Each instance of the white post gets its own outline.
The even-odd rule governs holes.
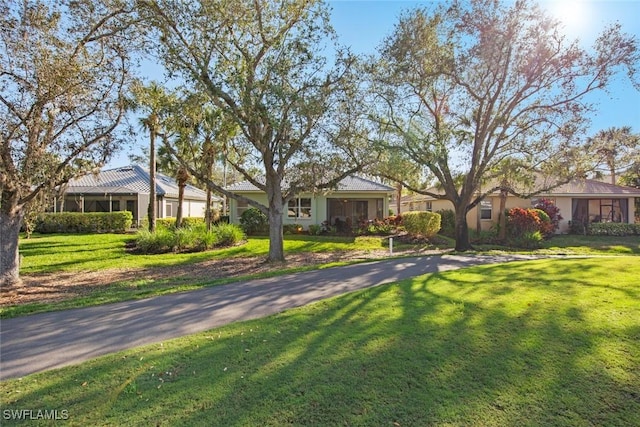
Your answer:
[[[390,254],[393,254],[393,239],[391,236],[389,239],[389,246]]]

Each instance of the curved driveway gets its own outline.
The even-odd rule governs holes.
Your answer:
[[[246,281],[146,299],[71,310],[39,314],[0,321],[0,380],[24,376],[33,373],[77,363],[105,354],[203,331],[237,321],[261,317],[330,297],[364,288],[397,281],[427,273],[457,269],[474,265],[530,259],[534,257],[513,255],[439,255],[407,258],[398,258],[293,274],[264,279]]]

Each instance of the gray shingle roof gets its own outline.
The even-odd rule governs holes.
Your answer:
[[[380,192],[391,192],[396,191],[392,187],[369,180],[354,176],[349,176],[340,181],[337,187],[337,191],[346,192],[367,192],[371,191]],[[227,187],[228,190],[234,192],[260,192],[261,190],[248,181],[243,181],[231,185]]]
[[[138,165],[131,166],[122,167],[102,171],[97,174],[89,174],[79,178],[70,181],[65,192],[71,194],[149,194],[149,171]],[[161,173],[156,173],[156,192],[158,196],[173,197],[178,197],[178,186],[175,180]],[[188,184],[185,188],[185,198],[189,199],[206,200],[206,192],[194,186]]]

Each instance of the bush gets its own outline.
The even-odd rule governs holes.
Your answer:
[[[253,207],[248,209],[243,212],[240,218],[240,224],[245,233],[249,235],[259,233],[263,233],[268,232],[268,220],[265,214],[258,209]]]
[[[303,226],[299,224],[283,224],[283,234],[287,235],[292,234],[300,234],[303,230]]]
[[[534,208],[539,209],[545,212],[549,218],[551,225],[551,231],[548,233],[542,233],[545,234],[549,234],[545,236],[548,237],[550,235],[555,233],[555,231],[559,229],[559,223],[563,218],[560,214],[560,210],[551,200],[542,198],[538,201],[534,207]]]
[[[320,235],[322,231],[322,226],[316,224],[310,224],[308,228],[309,230],[309,234],[312,235]]]
[[[184,252],[201,251],[223,246],[231,246],[237,244],[246,237],[240,227],[236,225],[223,223],[213,226],[211,231],[207,232],[203,223],[192,227],[184,227],[179,229],[167,228],[163,226],[157,227],[155,232],[151,233],[145,229],[139,230],[136,236],[136,244],[138,252],[146,254],[153,254],[171,252]]]
[[[116,233],[124,233],[131,227],[133,218],[132,213],[128,211],[118,211],[116,212],[100,212],[78,213],[73,212],[53,213],[46,213],[38,215],[35,231],[42,233],[105,233],[109,232]]]
[[[402,220],[406,231],[410,234],[423,236],[428,238],[434,236],[440,230],[441,218],[438,213],[423,211],[412,211],[403,214]]]
[[[640,224],[614,223],[593,223],[587,226],[587,234],[592,235],[621,236],[640,235]]]
[[[507,232],[510,237],[519,237],[528,232],[541,231],[542,227],[542,221],[537,210],[533,209],[516,208],[518,207],[508,210],[507,215]]]
[[[159,227],[152,233],[145,229],[139,230],[136,235],[136,245],[139,252],[146,254],[154,254],[170,252],[173,250],[176,245],[174,232],[171,230],[163,227]]]
[[[450,209],[444,209],[436,211],[441,217],[441,225],[439,233],[445,236],[450,237],[455,237],[455,212]]]
[[[186,217],[182,219],[182,227],[191,227],[200,225],[205,223],[204,218],[200,217]],[[176,218],[156,218],[156,227],[175,228]],[[146,216],[141,222],[141,228],[145,228],[148,229],[149,220]]]
[[[539,231],[528,231],[519,236],[512,241],[513,245],[516,247],[528,249],[537,249],[541,247],[542,242],[544,239],[542,233]]]
[[[218,236],[213,246],[232,246],[240,242],[245,239],[245,235],[241,228],[234,224],[220,223],[212,228],[212,233]]]

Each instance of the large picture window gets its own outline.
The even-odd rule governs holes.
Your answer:
[[[311,198],[297,198],[289,201],[288,204],[288,218],[311,218]]]

